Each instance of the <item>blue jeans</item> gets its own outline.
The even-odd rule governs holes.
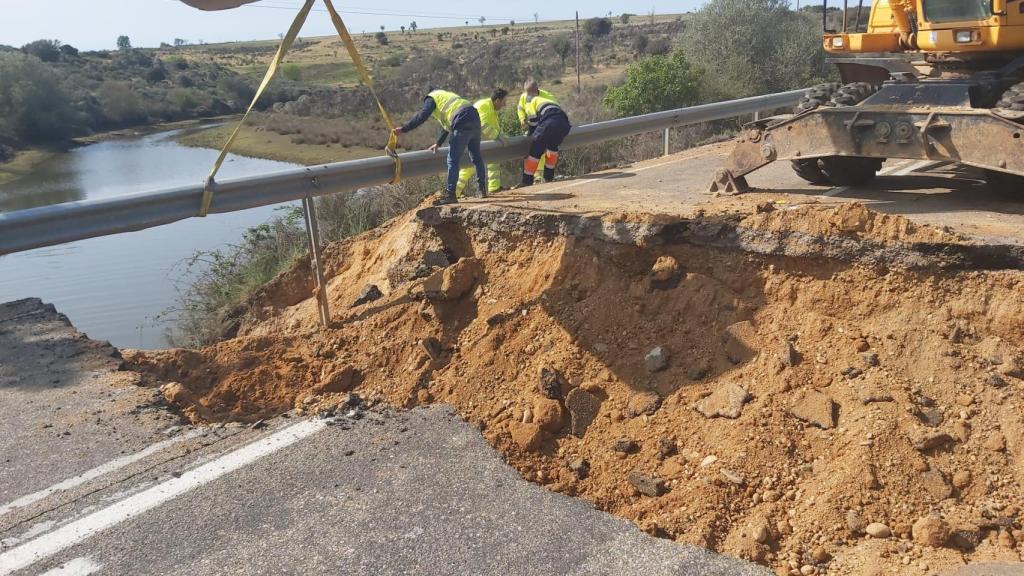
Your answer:
[[[479,190],[483,192],[487,191],[487,170],[480,151],[481,139],[481,124],[479,114],[473,108],[471,113],[465,114],[453,127],[450,137],[449,150],[447,158],[447,171],[446,193],[454,197],[456,191],[459,177],[460,161],[464,153],[468,151],[471,161],[475,167]]]

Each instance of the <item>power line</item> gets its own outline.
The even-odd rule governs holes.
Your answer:
[[[353,14],[378,16],[409,17],[432,19],[457,20],[463,20],[476,21],[481,15],[469,16],[471,15],[446,15],[426,13],[419,13],[407,12],[403,13],[395,12],[369,11],[373,9],[365,9],[339,8],[339,12],[345,14]],[[296,5],[287,6],[264,4],[247,4],[240,7],[249,8],[285,10],[293,11],[299,8]],[[509,20],[515,20],[515,18],[487,16],[483,15],[486,20],[500,21]],[[326,9],[315,8],[310,11],[326,13]]]

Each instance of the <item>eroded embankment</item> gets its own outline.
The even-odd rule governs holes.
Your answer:
[[[293,409],[308,412],[332,409],[350,389],[405,405],[440,401],[455,405],[526,477],[635,521],[647,531],[765,563],[783,572],[920,573],[972,559],[1019,558],[1024,452],[1022,402],[1024,367],[1024,279],[1020,254],[1009,247],[977,247],[944,232],[849,205],[690,219],[625,215],[601,218],[488,209],[428,209],[331,248],[327,254],[334,328],[321,331],[303,264],[274,280],[254,298],[235,338],[202,350],[127,354],[127,361],[164,387],[165,395],[193,420],[254,419]]]

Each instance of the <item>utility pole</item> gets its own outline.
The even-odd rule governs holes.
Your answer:
[[[581,66],[580,53],[579,19],[579,14],[576,10],[576,28],[575,32],[576,54],[577,89],[577,93],[581,91],[581,77],[580,70]]]

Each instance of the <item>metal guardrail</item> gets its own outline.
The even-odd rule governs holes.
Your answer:
[[[100,199],[58,204],[0,214],[0,255],[90,238],[150,228],[197,216],[203,193],[203,184]],[[217,183],[209,213],[223,213],[353,190],[387,183],[394,175],[394,162],[389,156],[376,157],[288,170],[264,175],[239,178]],[[797,90],[787,92],[728,101],[601,122],[574,127],[562,147],[571,148],[683,125],[726,119],[771,109],[788,107],[797,103],[804,91]],[[403,177],[410,178],[430,175],[445,171],[445,148],[435,155],[423,150],[401,154]],[[527,137],[513,137],[501,142],[484,142],[482,150],[488,162],[500,162],[524,157],[528,149]]]

